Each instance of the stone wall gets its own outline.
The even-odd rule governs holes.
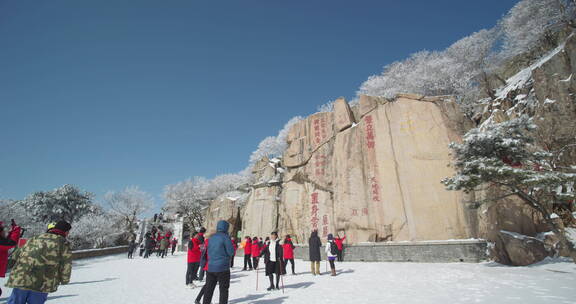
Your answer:
[[[118,254],[127,253],[128,251],[128,246],[117,246],[119,247],[114,247],[98,249],[93,249],[73,251],[72,256],[73,260],[77,260],[87,258],[97,257]],[[135,253],[136,255],[139,253]]]
[[[476,263],[488,260],[487,249],[487,244],[485,241],[471,240],[460,240],[462,241],[404,242],[369,243],[346,246],[344,253],[344,260],[350,262],[413,262],[436,263],[446,263],[459,262]],[[303,246],[298,245],[294,252],[297,259],[309,260],[309,251],[308,246]],[[324,252],[322,249],[322,259],[327,260]]]

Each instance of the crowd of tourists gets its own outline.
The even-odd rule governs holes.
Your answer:
[[[200,290],[194,303],[199,304],[207,304],[211,303],[215,288],[219,285],[219,303],[223,304],[228,303],[228,293],[230,285],[230,270],[234,265],[234,259],[237,249],[243,249],[244,263],[242,271],[258,271],[262,266],[270,284],[267,290],[269,291],[281,289],[282,276],[286,274],[287,265],[290,264],[292,275],[296,275],[295,266],[295,246],[290,235],[286,235],[281,241],[277,232],[273,232],[266,238],[246,236],[243,240],[239,241],[228,235],[229,224],[225,221],[218,221],[215,233],[206,235],[206,229],[202,228],[193,234],[188,243],[188,255],[187,259],[188,265],[186,273],[186,286],[190,288],[198,287],[193,281],[203,281],[206,276],[206,281]],[[343,261],[343,243],[345,239],[328,234],[325,245],[323,245],[317,230],[313,230],[308,241],[309,249],[309,259],[311,263],[311,271],[313,275],[321,275],[320,268],[322,246],[330,267],[331,276],[336,276],[336,261]]]
[[[146,232],[143,239],[138,246],[134,240],[131,239],[128,250],[128,258],[133,258],[133,255],[137,247],[139,247],[139,255],[146,259],[154,255],[161,258],[165,258],[170,250],[172,255],[174,255],[178,244],[177,238],[173,236],[173,232],[169,230],[165,232],[161,226],[153,226],[150,231]]]
[[[280,284],[289,264],[293,275],[296,275],[295,266],[295,246],[290,235],[286,235],[281,241],[277,232],[273,232],[266,238],[247,236],[241,241],[229,236],[229,223],[225,221],[218,221],[215,232],[206,236],[206,229],[202,228],[192,234],[187,244],[187,267],[185,281],[187,287],[194,288],[198,286],[194,282],[205,281],[195,300],[196,304],[202,303],[207,304],[211,303],[216,286],[219,286],[219,303],[223,304],[228,303],[228,292],[230,285],[230,270],[234,265],[234,259],[237,249],[242,249],[244,257],[243,272],[263,269],[270,282],[268,291],[281,289]],[[9,231],[0,221],[0,277],[5,277],[7,267],[11,269],[6,286],[12,288],[12,292],[8,300],[7,304],[42,304],[46,302],[49,293],[55,292],[59,285],[69,284],[72,267],[72,255],[67,237],[72,227],[68,222],[64,221],[49,224],[45,233],[31,238],[24,243],[21,238],[24,232],[12,219]],[[313,230],[308,241],[312,275],[320,275],[321,250],[323,246],[330,268],[332,277],[336,275],[335,261],[343,261],[343,243],[345,239],[328,234],[325,245],[323,245],[317,230]],[[153,255],[162,258],[167,257],[169,249],[174,254],[178,243],[171,230],[164,232],[162,226],[154,226],[144,237],[140,245],[140,256],[146,259]],[[127,258],[132,259],[138,245],[131,239]],[[9,257],[8,252],[18,246]]]

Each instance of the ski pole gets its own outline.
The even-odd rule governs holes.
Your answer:
[[[285,290],[284,286],[283,275],[281,275],[282,290],[283,295],[285,293],[284,288]]]
[[[256,288],[256,292],[258,289],[258,285],[259,275],[259,271],[260,270],[256,269],[257,273]]]

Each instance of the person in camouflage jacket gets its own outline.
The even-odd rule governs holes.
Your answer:
[[[9,264],[13,266],[8,280],[5,286],[14,288],[7,304],[43,303],[46,301],[48,294],[57,290],[58,286],[68,284],[70,280],[72,264],[72,255],[66,238],[71,228],[70,224],[64,221],[56,223],[55,228],[51,229],[46,233],[42,234],[31,239],[21,248],[15,251],[11,257]]]

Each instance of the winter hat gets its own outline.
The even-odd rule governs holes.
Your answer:
[[[72,227],[71,226],[68,222],[64,221],[60,221],[58,222],[57,222],[54,228],[55,229],[57,229],[66,232],[70,231]]]
[[[333,240],[334,239],[333,234],[328,234],[327,238],[329,239],[327,240]]]

